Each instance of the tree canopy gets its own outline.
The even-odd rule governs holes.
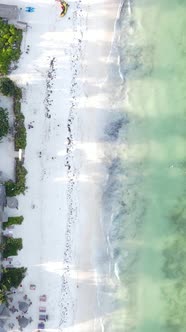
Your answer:
[[[15,61],[19,59],[21,53],[20,48],[21,43],[22,39],[22,31],[18,29],[13,25],[11,25],[4,23],[1,18],[0,21],[0,74],[7,74],[11,61]]]
[[[8,113],[6,109],[3,109],[1,106],[0,108],[0,140],[5,136],[7,135],[9,127],[8,117]]]
[[[3,269],[3,273],[1,281],[1,285],[3,285],[8,290],[10,290],[11,287],[13,287],[17,288],[20,284],[25,276],[26,270],[26,268],[22,267],[20,268],[13,268]]]
[[[3,241],[5,245],[5,247],[3,253],[3,257],[6,258],[10,256],[15,256],[19,253],[17,252],[22,249],[22,239],[20,238],[11,238],[5,237],[4,236]]]
[[[10,78],[6,77],[2,77],[1,79],[0,77],[0,91],[3,95],[8,96],[14,96],[16,91],[16,87],[14,83]]]

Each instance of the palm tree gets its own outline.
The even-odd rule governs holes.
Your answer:
[[[7,303],[7,297],[8,293],[7,295],[7,290],[6,286],[2,284],[1,286],[0,293],[0,303]]]

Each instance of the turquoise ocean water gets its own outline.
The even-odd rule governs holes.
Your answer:
[[[115,119],[107,131],[115,151],[108,168],[109,177],[104,196],[105,211],[104,218],[106,222],[110,221],[108,235],[112,251],[112,267],[114,284],[113,291],[114,310],[107,315],[106,331],[119,332],[167,332],[186,331],[185,309],[186,305],[186,274],[184,268],[186,264],[186,232],[184,228],[186,221],[186,200],[185,196],[186,184],[186,0],[135,0],[130,2],[124,1],[118,23],[120,38],[117,42],[118,50],[120,57],[120,75],[123,79],[120,95],[120,101],[115,108]],[[117,101],[117,92],[115,96]]]

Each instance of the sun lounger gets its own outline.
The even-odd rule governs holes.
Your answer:
[[[41,321],[38,325],[39,330],[40,329],[44,329],[45,328],[45,324],[42,322]]]
[[[46,312],[46,307],[39,307],[39,312]]]
[[[33,7],[26,7],[25,10],[27,12],[34,12],[35,10],[35,8]]]
[[[40,314],[42,315],[39,315],[39,320],[45,321],[45,323],[48,319],[48,315],[42,314],[44,315]]]
[[[32,284],[30,284],[30,290],[35,290],[36,289],[36,285]]]
[[[47,298],[46,295],[41,295],[39,299],[41,300],[39,301],[45,302]]]
[[[10,262],[14,259],[10,257],[6,258],[4,258],[3,261],[7,261]]]

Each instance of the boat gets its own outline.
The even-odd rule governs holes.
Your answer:
[[[62,11],[61,12],[60,17],[64,17],[66,14],[68,10],[69,5],[67,5],[69,4],[64,1],[60,1]]]

